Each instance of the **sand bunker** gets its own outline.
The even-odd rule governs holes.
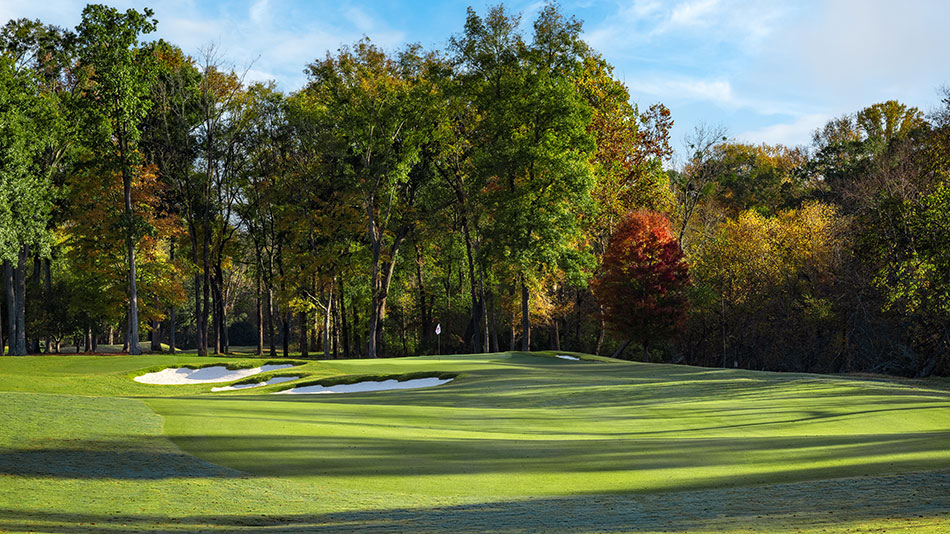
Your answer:
[[[300,376],[282,376],[278,377],[274,377],[264,382],[236,384],[227,386],[218,387],[214,387],[210,390],[214,392],[236,390],[252,388],[292,381],[301,378]]]
[[[424,388],[446,384],[453,379],[441,379],[437,377],[432,377],[399,381],[392,379],[381,381],[366,381],[350,384],[341,384],[329,386],[316,385],[302,386],[278,392],[275,394],[319,394],[365,392],[390,390]]]
[[[135,377],[134,380],[141,383],[160,385],[174,385],[225,382],[234,381],[260,373],[293,367],[293,364],[270,364],[255,368],[230,370],[223,366],[204,367],[199,369],[184,368],[168,368],[155,372]]]
[[[556,355],[557,358],[568,360],[580,360],[580,358],[568,355]]]

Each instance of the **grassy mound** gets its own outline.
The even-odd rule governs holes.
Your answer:
[[[251,531],[264,526],[287,532],[411,531],[558,532],[825,532],[944,532],[950,524],[950,395],[944,382],[781,374],[634,363],[584,356],[598,364],[557,359],[551,354],[506,353],[491,355],[308,362],[292,370],[301,383],[348,383],[366,379],[453,376],[453,382],[437,388],[322,396],[269,395],[276,387],[211,394],[210,384],[155,388],[129,379],[152,367],[219,365],[232,360],[186,356],[1,358],[0,376],[0,531],[90,532],[113,531]],[[245,359],[236,365],[259,366],[264,360]]]

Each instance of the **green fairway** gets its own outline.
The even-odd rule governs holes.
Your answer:
[[[193,355],[19,357],[0,360],[0,531],[82,532],[201,531],[348,532],[352,531],[563,532],[944,532],[950,530],[950,396],[946,382],[766,373],[624,362],[586,356],[584,361],[559,360],[552,354],[505,353],[493,355],[321,361],[201,358]],[[240,391],[211,393],[212,384],[161,386],[136,383],[132,377],[164,367],[221,363],[250,368],[271,361],[296,361],[297,367],[257,376],[300,375],[299,381]],[[449,384],[427,389],[329,395],[269,395],[297,384],[346,380],[353,376],[413,376],[421,374],[456,376]]]

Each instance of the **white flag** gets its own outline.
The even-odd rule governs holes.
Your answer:
[[[441,334],[441,324],[439,323],[436,328],[435,331],[436,334],[439,335]]]

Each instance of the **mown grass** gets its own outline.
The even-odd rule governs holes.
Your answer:
[[[23,357],[0,360],[0,531],[85,532],[255,531],[294,532],[408,531],[423,532],[947,532],[950,528],[950,395],[944,382],[784,374],[630,363],[591,357],[579,362],[553,358],[553,354],[504,353],[496,355],[316,361],[262,376],[296,374],[298,381],[240,391],[210,393],[211,384],[165,387],[136,383],[131,377],[165,366],[227,364],[254,367],[272,359],[204,358],[188,355]],[[300,383],[351,381],[354,377],[424,376],[456,376],[452,383],[437,388],[338,395],[294,396],[267,394]]]

